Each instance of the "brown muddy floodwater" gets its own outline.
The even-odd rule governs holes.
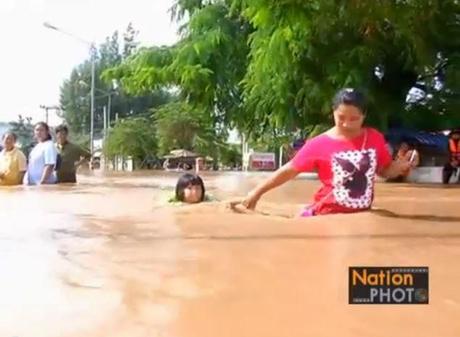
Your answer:
[[[0,337],[107,337],[235,337],[362,336],[369,337],[408,336],[459,337],[460,331],[460,189],[456,187],[378,184],[375,205],[380,211],[349,215],[324,216],[307,219],[289,219],[311,196],[318,185],[316,181],[296,180],[269,194],[261,201],[259,209],[274,216],[236,214],[225,208],[224,201],[191,206],[167,206],[177,174],[138,173],[134,175],[82,176],[78,186],[18,187],[0,189]],[[428,266],[430,270],[430,305],[348,305],[348,267],[354,265],[397,266]],[[209,192],[221,200],[243,195],[261,179],[261,175],[236,173],[204,175]]]

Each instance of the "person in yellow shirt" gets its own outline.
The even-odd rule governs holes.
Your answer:
[[[2,136],[3,149],[0,153],[0,186],[11,185],[17,185],[22,184],[24,174],[27,169],[27,161],[25,155],[15,146],[17,137],[13,132],[7,132]]]

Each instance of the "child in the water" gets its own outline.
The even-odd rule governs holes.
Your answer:
[[[180,177],[176,185],[175,193],[175,197],[173,201],[193,204],[194,203],[199,203],[207,200],[207,197],[205,193],[205,189],[203,181],[199,176],[194,174],[186,173]]]

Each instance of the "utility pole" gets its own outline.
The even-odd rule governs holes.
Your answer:
[[[59,106],[50,106],[40,105],[40,108],[45,110],[45,121],[47,125],[49,122],[49,110],[61,111],[59,110],[61,110]]]
[[[43,25],[47,28],[61,33],[69,36],[88,46],[89,48],[91,60],[91,91],[90,114],[90,151],[92,155],[94,151],[94,124],[95,102],[95,72],[97,51],[95,43],[86,40],[53,25],[47,22],[44,22]]]
[[[105,105],[103,108],[103,142],[107,141],[106,140],[107,134],[107,108]]]
[[[94,112],[95,106],[95,71],[96,53],[97,53],[94,42],[93,44],[92,42],[90,47],[91,53],[91,95],[90,128],[90,151],[93,156],[94,154],[94,116],[95,110]]]

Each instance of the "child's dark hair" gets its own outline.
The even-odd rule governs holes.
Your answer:
[[[200,186],[202,190],[201,200],[199,201],[204,201],[205,199],[205,189],[203,181],[199,176],[194,174],[186,173],[180,177],[176,185],[176,189],[175,194],[177,202],[178,201],[184,202],[184,191],[187,187],[192,186]]]
[[[43,122],[39,122],[35,124],[35,127],[39,126],[43,126],[41,127],[45,128],[46,132],[47,132],[47,136],[46,140],[52,140],[52,135],[51,137],[50,129],[47,123]]]
[[[355,89],[351,88],[346,88],[339,91],[335,96],[333,100],[333,109],[336,110],[340,104],[351,105],[361,110],[364,115],[366,112],[366,100],[365,95],[361,92]]]

